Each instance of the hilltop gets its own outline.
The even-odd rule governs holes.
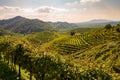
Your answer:
[[[77,23],[60,22],[46,22],[41,20],[35,19],[30,19],[19,16],[16,16],[16,17],[4,20],[0,20],[0,28],[2,28],[6,30],[11,30],[12,32],[24,34],[39,32],[46,31],[46,30],[49,31],[58,31],[62,29],[68,29],[79,28],[83,27],[81,28],[91,27],[89,28],[98,27],[102,27],[106,24],[110,24],[115,25],[119,23],[119,21],[104,20],[98,19],[100,20],[92,20],[87,22]]]
[[[34,19],[28,19],[20,16],[16,16],[16,17],[10,19],[4,20],[0,20],[0,25],[3,29],[10,30],[16,33],[23,33],[21,34],[29,33],[40,32],[46,30],[53,30],[54,28],[54,27],[50,25],[46,22],[40,21],[42,20]]]

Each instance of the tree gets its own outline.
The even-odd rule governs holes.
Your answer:
[[[23,56],[22,62],[25,62],[23,63],[22,64],[22,68],[23,68],[30,72],[30,73],[29,76],[30,74],[29,80],[32,80],[33,73],[34,69],[33,70],[34,62],[34,58],[32,57],[28,54],[27,54]]]
[[[117,26],[120,26],[120,23],[118,23]]]
[[[8,58],[8,64],[9,62],[10,54],[9,54],[11,50],[11,43],[9,41],[5,40],[3,41],[1,41],[0,46],[0,52],[3,52],[4,58],[4,62],[6,58],[7,60]]]
[[[75,32],[71,32],[70,35],[73,36],[75,35]]]
[[[105,27],[105,29],[111,29],[112,27],[112,25],[110,24],[106,24]]]
[[[15,52],[14,56],[15,54],[15,63],[19,65],[19,69],[18,74],[19,79],[21,80],[21,64],[22,62],[21,61],[25,52],[24,48],[22,44],[17,44],[16,47]]]
[[[120,32],[120,28],[117,28],[116,31],[119,32]]]

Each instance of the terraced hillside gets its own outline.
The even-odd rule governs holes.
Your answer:
[[[107,42],[114,41],[118,40],[119,36],[119,32],[116,31],[116,28],[113,28],[109,29],[102,29],[89,32],[78,34],[80,35],[71,36],[67,36],[66,38],[66,36],[62,38],[57,39],[51,42],[49,48],[50,51],[54,51],[53,50],[61,54],[69,54],[76,53],[80,51],[85,49],[85,50],[96,46],[102,44],[106,43]]]
[[[77,35],[64,37],[57,39],[54,40],[48,44],[50,46],[46,47],[46,51],[53,53],[57,53],[60,54],[66,58],[67,55],[67,59],[72,63],[78,66],[80,68],[78,69],[83,69],[93,67],[98,67],[103,69],[109,73],[110,75],[114,76],[113,79],[115,80],[119,80],[120,78],[120,45],[120,26],[116,26],[109,29],[104,29],[96,30],[89,32],[84,33]]]
[[[54,33],[49,31],[37,33],[26,35],[20,35],[24,38],[13,36],[0,36],[0,49],[1,57],[4,61],[2,62],[8,65],[7,66],[16,71],[18,76],[26,80],[34,78],[37,80],[49,80],[53,79],[58,80],[98,80],[120,80],[120,30],[120,26],[115,26],[117,27],[111,27],[92,31],[83,33],[78,33],[72,36],[68,36],[64,35],[60,36],[57,32]],[[15,69],[15,66],[19,66],[19,69]]]

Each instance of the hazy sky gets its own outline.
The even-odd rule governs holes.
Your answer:
[[[19,15],[20,16],[26,17],[29,18],[37,18],[46,21],[59,21],[76,22],[80,22],[87,21],[93,19],[103,19],[116,20],[120,20],[120,0],[0,0],[0,19],[4,19],[14,17]]]

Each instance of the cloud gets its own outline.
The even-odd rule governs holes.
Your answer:
[[[3,12],[11,12],[15,11],[16,12],[21,12],[25,10],[23,9],[18,8],[20,7],[12,7],[4,6],[0,6],[0,11]]]
[[[61,8],[49,6],[43,6],[35,8],[26,8],[16,7],[4,6],[0,6],[0,19],[5,19],[17,16],[19,16],[17,15],[22,16],[28,18],[35,19],[35,18],[46,21],[61,21],[65,22],[63,21],[74,22],[80,22],[87,21],[93,19],[107,19],[116,20],[120,20],[119,13],[120,13],[119,9],[111,8],[109,5],[108,7],[101,5],[102,7],[99,8],[97,3],[98,2],[93,1],[93,2],[86,1],[88,2],[82,2],[86,4],[84,5],[81,4],[83,3],[79,1],[83,1],[81,0],[78,1],[75,1],[71,3],[68,3],[66,7],[65,5],[65,8]],[[68,7],[68,5],[70,6],[72,7]],[[99,7],[101,3],[102,4],[101,2],[99,5]],[[89,4],[90,3],[92,4]]]
[[[41,6],[43,7],[40,7],[34,10],[37,11],[39,13],[46,13],[59,12],[65,12],[69,10],[66,9],[58,8],[46,6]]]
[[[93,3],[100,2],[102,0],[80,0],[80,3],[89,3],[87,2]]]
[[[78,5],[79,3],[79,1],[73,1],[75,2],[70,2],[66,3],[66,5],[71,6]]]
[[[80,0],[78,1],[70,2],[66,3],[67,6],[71,6],[74,7],[78,6],[82,6],[86,4],[89,5],[87,4],[91,4],[96,3],[102,1],[100,0]]]
[[[26,17],[24,16],[33,14],[33,10],[31,9],[29,9],[17,7],[4,6],[0,6],[0,15],[3,15],[1,16],[0,17],[0,19],[6,19],[12,17],[18,16],[18,15]]]
[[[64,18],[68,12],[68,10],[63,8],[58,8],[54,7],[44,6],[36,8],[24,8],[16,7],[4,6],[0,6],[0,15],[3,15],[1,16],[0,17],[0,19],[5,19],[17,16],[19,16],[17,15],[21,16],[33,19],[34,18],[36,18],[47,21],[57,21],[63,18],[63,20],[64,20],[63,16]]]

